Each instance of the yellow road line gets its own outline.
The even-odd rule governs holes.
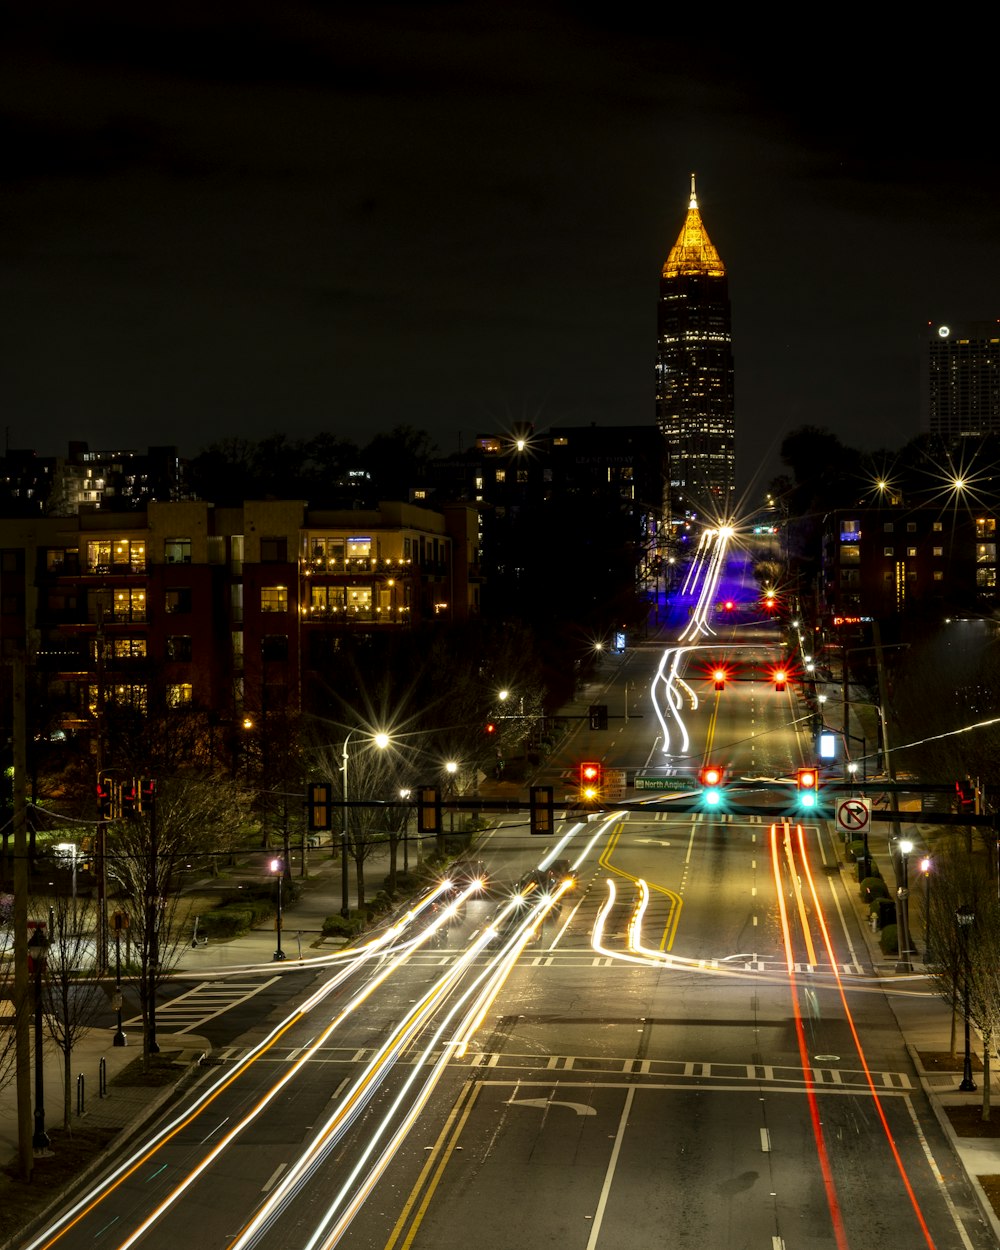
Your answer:
[[[392,1250],[412,1213],[422,1190],[427,1185],[426,1191],[413,1216],[413,1221],[399,1250],[407,1250],[411,1247],[445,1169],[457,1145],[482,1086],[480,1082],[467,1081],[462,1089],[416,1182],[383,1250]]]
[[[659,947],[661,951],[670,949],[675,938],[683,902],[681,896],[672,890],[652,883],[646,878],[648,887],[670,900],[670,908]],[[620,821],[614,828],[599,861],[599,865],[608,871],[638,884],[639,878],[612,863],[611,858],[624,829],[624,822]]]

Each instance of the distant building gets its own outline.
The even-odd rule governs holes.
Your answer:
[[[718,252],[709,239],[699,211],[692,174],[689,206],[683,227],[663,267],[659,290],[656,372],[656,418],[668,446],[670,469],[670,508],[673,516],[694,512],[710,518],[729,517],[735,496],[735,416],[731,318],[726,269]]]
[[[939,436],[948,445],[964,439],[1000,434],[1000,321],[932,324],[928,327],[927,342],[926,400],[930,434]]]
[[[173,501],[191,497],[186,482],[186,464],[174,446],[149,447],[146,451],[126,450],[90,450],[87,442],[70,442],[66,457],[38,457],[34,451],[8,449],[0,459],[0,515],[72,516],[82,509],[120,512],[141,509],[150,501]]]
[[[824,524],[819,604],[828,617],[872,617],[881,619],[920,611],[990,610],[997,601],[997,519],[993,513],[970,514],[936,506],[850,507],[828,513]]]
[[[474,505],[478,513],[485,616],[552,617],[553,579],[558,569],[573,570],[560,586],[560,606],[585,615],[587,624],[600,628],[641,602],[655,581],[666,538],[664,527],[667,462],[665,439],[655,426],[558,426],[538,432],[526,424],[502,435],[480,435],[466,452],[434,463],[429,483],[411,494],[440,508],[442,499],[459,499]]]

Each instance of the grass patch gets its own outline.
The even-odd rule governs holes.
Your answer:
[[[7,1241],[21,1233],[53,1203],[108,1144],[117,1133],[117,1129],[78,1126],[69,1131],[58,1128],[48,1128],[52,1152],[50,1156],[35,1159],[31,1182],[26,1183],[19,1180],[17,1159],[0,1170],[0,1241]]]
[[[126,1086],[161,1087],[174,1084],[179,1080],[181,1073],[174,1061],[181,1052],[176,1050],[149,1055],[149,1071],[143,1070],[143,1058],[141,1053],[111,1079],[110,1086]]]

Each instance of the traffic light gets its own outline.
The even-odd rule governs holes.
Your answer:
[[[602,766],[600,762],[592,761],[581,762],[578,768],[578,781],[580,798],[586,801],[593,801],[600,798],[602,782]]]
[[[732,612],[735,608],[736,605],[734,599],[726,599],[722,605],[724,611],[728,612]]]
[[[702,800],[708,807],[717,807],[721,805],[722,797],[722,785],[724,778],[724,770],[717,766],[706,766],[701,768],[698,775],[702,791]]]
[[[554,831],[554,791],[552,786],[532,786],[529,791],[530,799],[530,834],[535,835],[551,835]]]
[[[765,611],[770,612],[775,610],[777,606],[775,592],[769,590],[764,592],[763,601],[763,607]]]
[[[496,734],[496,724],[492,721],[487,721],[484,726],[484,732],[487,737],[490,737]]]
[[[786,689],[787,675],[786,670],[782,669],[775,669],[772,676],[776,692],[782,692]]]
[[[124,818],[133,815],[139,810],[139,791],[136,781],[132,780],[121,783],[120,799],[121,813]]]
[[[331,827],[332,786],[328,783],[309,783],[307,787],[306,803],[308,811],[307,818],[307,826],[310,831],[328,831]]]
[[[102,820],[109,820],[113,818],[114,812],[114,799],[111,781],[98,781],[96,788],[97,802],[99,815]]]
[[[419,834],[427,833],[437,835],[441,833],[441,800],[440,791],[437,787],[429,786],[419,786],[416,791],[417,803],[417,826]]]
[[[818,803],[819,776],[816,767],[804,767],[797,770],[797,782],[798,800],[801,807],[808,808],[815,808]]]
[[[725,687],[727,676],[726,669],[718,668],[713,671],[714,687],[716,691],[722,691]]]

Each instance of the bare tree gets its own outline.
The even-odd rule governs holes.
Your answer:
[[[43,1009],[47,1030],[63,1055],[63,1128],[71,1128],[72,1088],[72,1053],[77,1042],[93,1025],[101,1008],[106,1004],[106,995],[97,975],[94,943],[91,935],[96,926],[94,905],[87,899],[76,900],[60,895],[49,901],[52,924],[44,974]]]
[[[0,893],[0,1020],[0,1091],[13,1080],[15,1072],[15,1049],[16,1035],[15,1022],[16,1002],[14,990],[14,965],[13,961],[14,941],[13,912],[13,895]]]
[[[217,855],[229,855],[241,827],[240,814],[241,794],[237,787],[215,780],[176,779],[155,786],[146,796],[141,809],[116,822],[108,841],[108,872],[126,898],[133,957],[138,966],[134,977],[143,1020],[143,1061],[148,1069],[150,1054],[157,1051],[155,1010],[157,988],[172,970],[183,935],[179,924],[177,882],[180,870],[195,861],[207,862]]]
[[[952,1049],[955,1038],[954,1020],[967,1012],[969,1022],[977,1028],[983,1039],[982,1119],[990,1119],[990,1059],[1000,1028],[1000,906],[988,858],[982,854],[969,854],[961,837],[951,837],[936,844],[934,855],[934,877],[928,921],[933,959],[933,977],[941,995],[953,1008]]]

